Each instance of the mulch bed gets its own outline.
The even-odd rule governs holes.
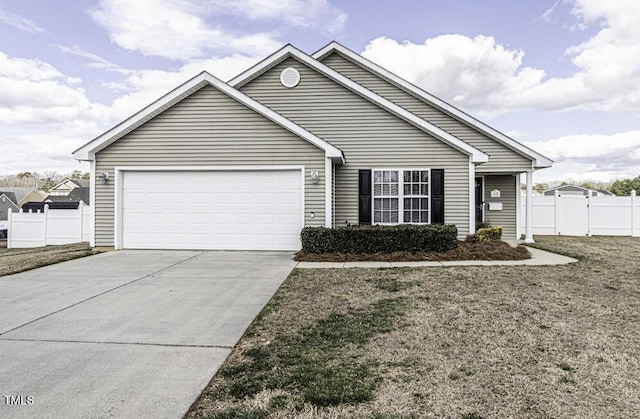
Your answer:
[[[422,252],[402,252],[367,254],[353,254],[335,253],[315,254],[300,250],[294,256],[295,261],[320,262],[378,261],[398,262],[403,261],[453,261],[476,260],[522,260],[532,258],[526,247],[519,245],[514,247],[505,242],[497,240],[490,240],[481,242],[475,242],[459,241],[456,249],[444,253]]]

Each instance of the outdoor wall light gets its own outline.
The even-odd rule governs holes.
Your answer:
[[[319,179],[319,175],[317,171],[312,171],[310,174],[311,180],[313,184],[317,184]]]
[[[109,173],[107,172],[101,172],[99,175],[99,179],[101,184],[105,184],[108,182],[109,178]]]
[[[314,218],[315,217],[315,213],[313,212],[310,213],[310,218]]]

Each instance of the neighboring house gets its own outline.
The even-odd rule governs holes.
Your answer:
[[[50,195],[43,201],[48,202],[75,202],[77,203],[81,201],[88,205],[90,204],[90,187],[83,187],[79,186],[72,189],[68,194],[63,196]]]
[[[23,205],[23,212],[44,212],[45,205],[48,205],[49,209],[77,209],[80,204],[77,202],[28,202]]]
[[[554,196],[557,190],[561,195],[581,195],[585,196],[589,195],[590,192],[592,196],[615,196],[614,194],[608,191],[604,190],[595,190],[571,184],[569,184],[547,189],[543,193],[543,195],[548,196]]]
[[[21,208],[24,203],[32,201],[40,202],[44,200],[47,195],[45,192],[36,189],[32,187],[3,187],[1,191],[8,192],[14,192],[16,199],[16,204]]]
[[[532,171],[551,166],[552,161],[340,45],[333,42],[310,57],[289,44],[227,83],[203,72],[74,152],[76,159],[90,162],[94,224],[92,245],[126,248],[297,250],[300,246],[299,236],[302,226],[338,227],[348,224],[455,223],[462,239],[484,220],[503,227],[505,239],[519,238],[519,174],[527,173],[527,220],[531,221]],[[532,241],[531,222],[527,222],[526,239]]]
[[[17,200],[14,192],[5,191],[0,189],[0,221],[8,220],[8,210],[10,209],[13,211],[19,211],[19,207],[17,204]]]
[[[90,183],[88,179],[65,179],[65,180],[57,184],[50,189],[48,195],[51,196],[67,196],[73,189],[80,187],[89,187]]]

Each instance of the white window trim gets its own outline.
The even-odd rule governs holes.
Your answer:
[[[432,216],[432,203],[431,199],[432,195],[432,183],[431,168],[421,168],[372,168],[371,181],[371,225],[394,225],[407,224],[424,225],[431,224]],[[428,192],[428,222],[424,223],[404,222],[404,171],[428,171],[429,175]],[[397,198],[394,196],[375,196],[374,191],[375,177],[373,173],[377,171],[398,171],[398,222],[375,222],[375,198]],[[408,195],[412,197],[416,195]],[[419,195],[423,197],[425,195]]]

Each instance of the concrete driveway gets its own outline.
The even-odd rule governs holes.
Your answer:
[[[279,252],[122,251],[106,253],[0,278],[0,418],[48,417],[53,418],[181,418],[222,364],[246,329],[295,266],[291,253]]]

